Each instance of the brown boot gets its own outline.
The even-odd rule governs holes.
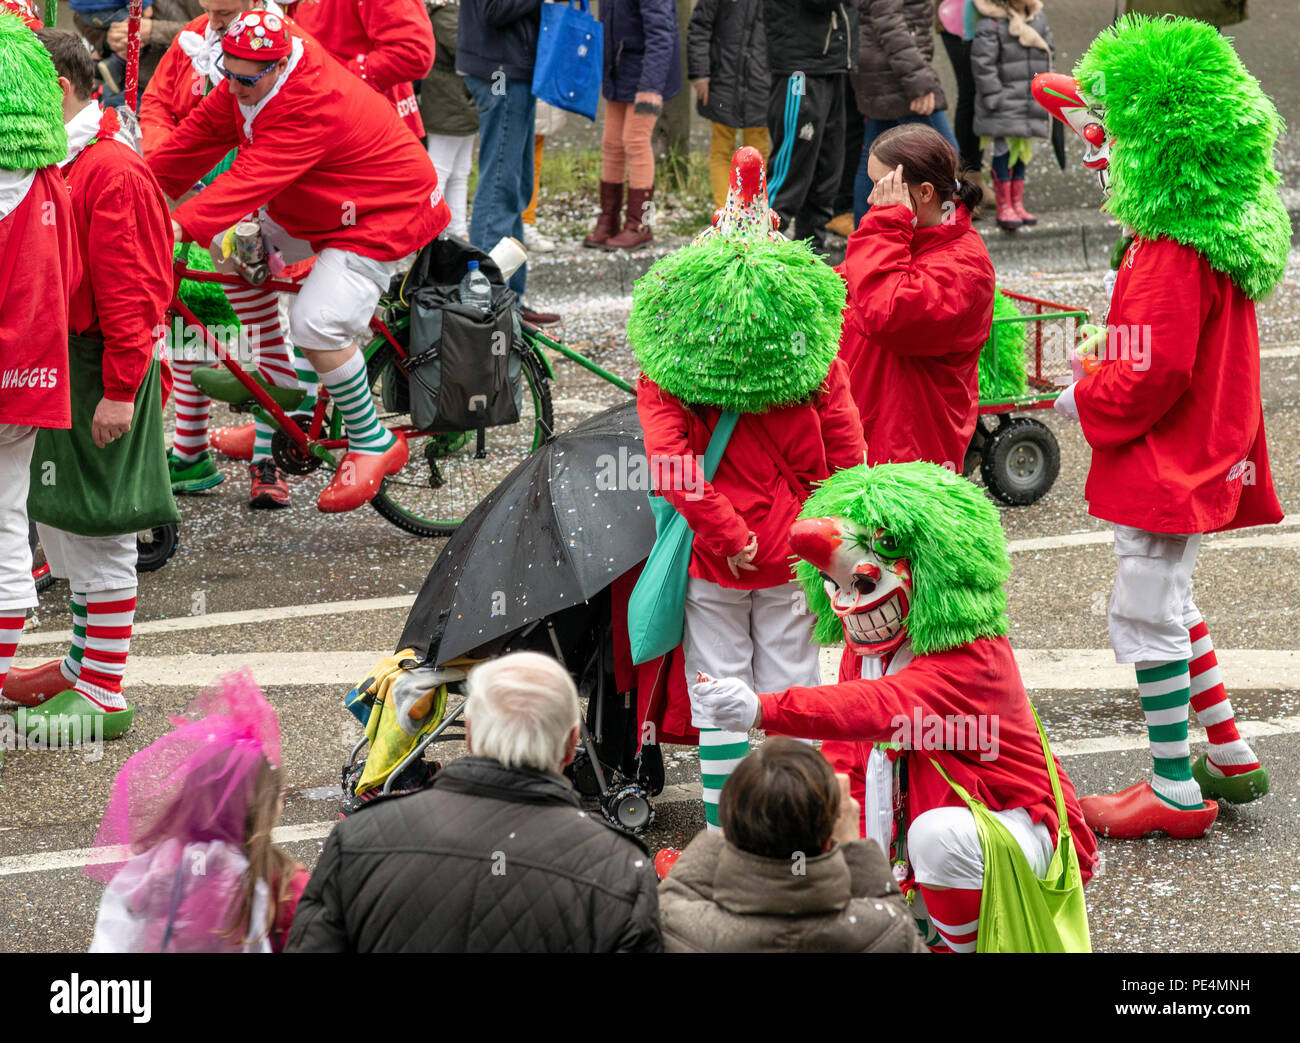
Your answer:
[[[611,183],[602,181],[600,185],[600,202],[601,210],[594,229],[583,241],[583,246],[590,248],[602,248],[618,229],[623,193],[623,183]]]
[[[978,186],[982,192],[981,208],[987,210],[996,206],[996,198],[995,194],[986,181],[982,171],[966,171],[963,175],[965,179]]]
[[[653,194],[653,187],[646,189],[629,188],[626,221],[622,230],[610,238],[604,245],[604,249],[611,251],[619,249],[634,250],[654,240],[650,225],[642,219],[650,216]]]

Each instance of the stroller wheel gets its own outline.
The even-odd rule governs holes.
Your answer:
[[[628,833],[639,834],[649,827],[655,820],[655,813],[647,791],[638,784],[629,784],[617,789],[611,789],[601,800],[602,812],[610,823]]]

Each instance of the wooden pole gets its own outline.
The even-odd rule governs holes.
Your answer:
[[[138,107],[138,88],[140,57],[140,35],[143,10],[143,0],[129,0],[128,34],[125,81],[125,99],[130,112],[135,113]]]

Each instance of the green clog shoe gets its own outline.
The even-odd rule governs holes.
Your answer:
[[[43,732],[41,739],[47,746],[72,746],[99,739],[109,740],[118,738],[130,728],[134,717],[134,708],[129,705],[124,710],[106,711],[73,689],[65,689],[38,706],[18,711],[25,715],[25,727],[28,744],[32,744],[34,735]]]
[[[173,450],[168,450],[168,463],[172,493],[177,494],[193,494],[213,488],[224,481],[224,477],[217,468],[208,451],[204,450],[199,456],[188,462],[184,462],[178,459]]]
[[[191,379],[195,387],[212,399],[231,404],[249,403],[253,401],[248,391],[225,366],[200,368],[193,371]],[[268,383],[258,372],[245,370],[249,376],[270,395],[275,402],[287,411],[298,407],[306,397],[306,391],[300,388],[284,388]]]
[[[1244,804],[1255,800],[1269,792],[1270,784],[1266,769],[1262,767],[1243,774],[1222,777],[1212,774],[1208,769],[1208,754],[1203,754],[1192,766],[1192,773],[1201,790],[1203,797],[1221,799],[1232,804]]]

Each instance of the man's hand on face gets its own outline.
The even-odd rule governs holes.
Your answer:
[[[133,420],[134,402],[119,402],[104,398],[98,404],[92,422],[92,437],[97,447],[104,448],[129,431]]]
[[[125,20],[111,24],[107,32],[107,44],[110,49],[121,58],[125,59],[127,55],[128,29],[129,22]],[[146,12],[142,19],[140,27],[140,43],[141,47],[147,46],[151,41],[151,33],[152,15]]]

